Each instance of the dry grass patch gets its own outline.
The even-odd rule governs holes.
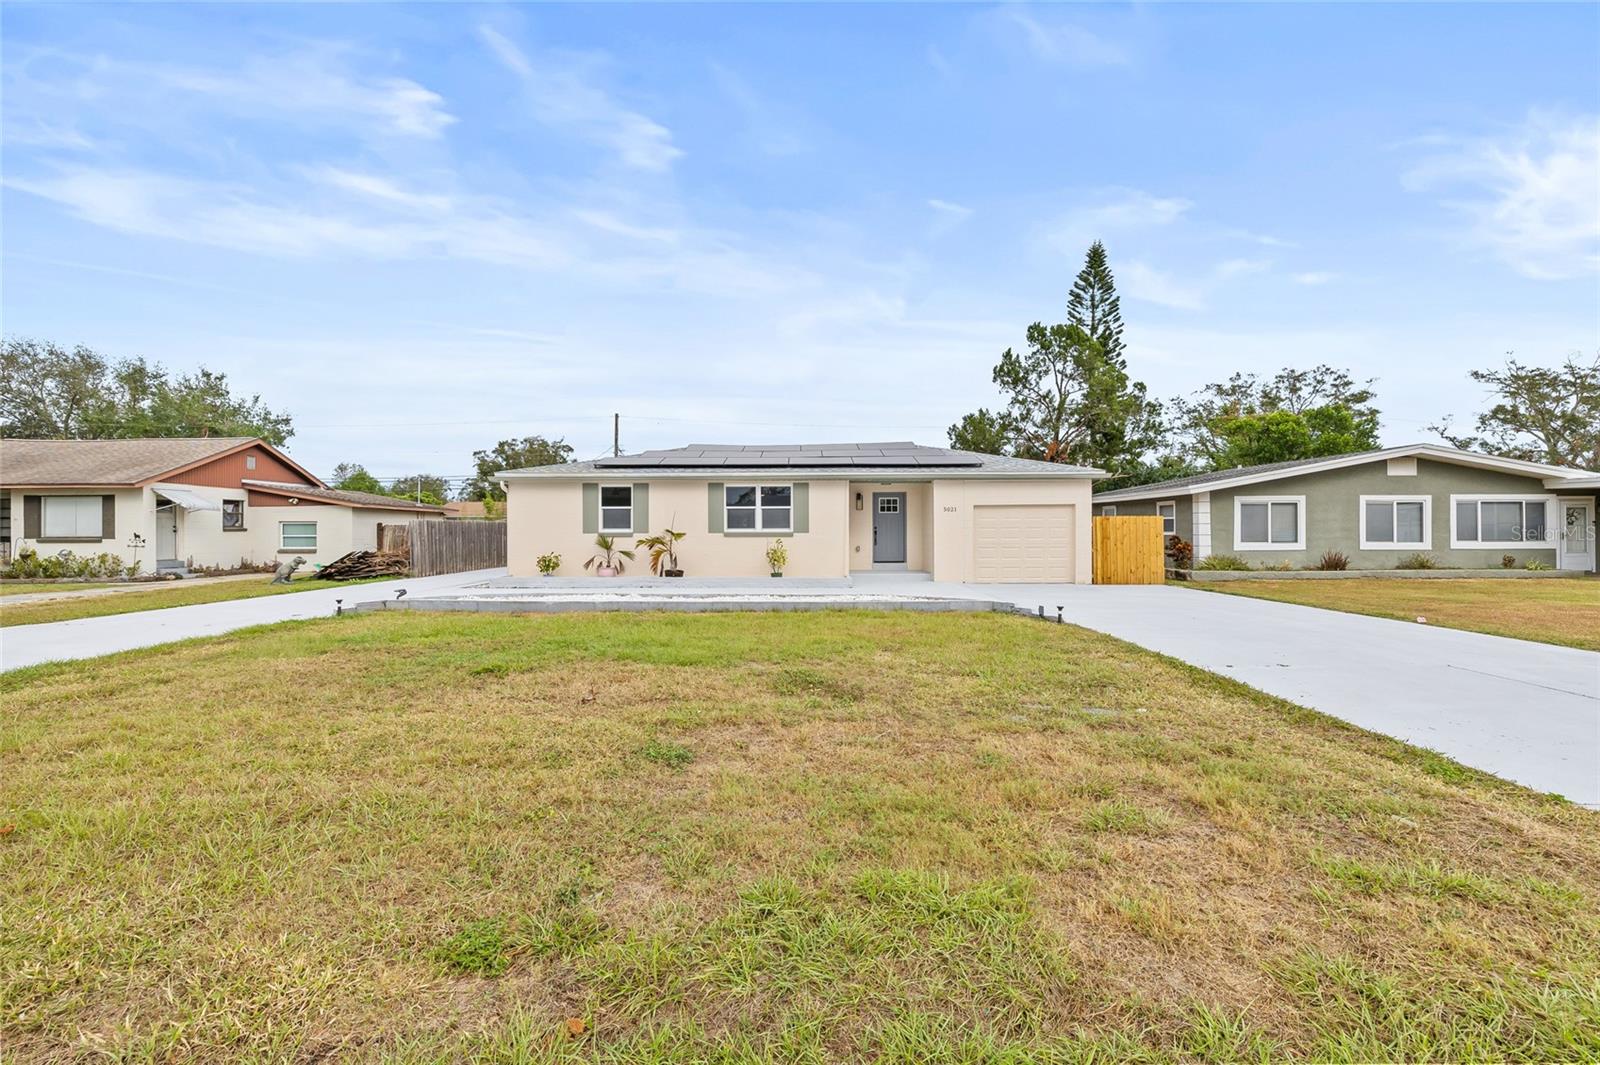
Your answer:
[[[1235,1060],[1241,1057],[1582,1059],[1600,1056],[1600,842],[1595,816],[1095,634],[998,616],[828,613],[799,615],[359,616],[295,624],[0,678],[0,842],[0,1025],[17,1059],[293,1060],[328,1055],[382,1061],[732,1061]]]
[[[1600,579],[1352,579],[1333,580],[1189,582],[1186,587],[1415,622],[1416,617],[1426,617],[1429,624],[1600,651]]]

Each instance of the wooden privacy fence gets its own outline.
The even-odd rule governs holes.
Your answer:
[[[410,560],[409,572],[412,576],[423,577],[505,566],[507,562],[507,534],[505,521],[427,519],[400,524],[382,524],[378,530],[379,551],[390,551],[407,554]]]
[[[1162,519],[1157,516],[1095,516],[1093,520],[1093,579],[1095,584],[1161,584],[1165,578],[1165,541]]]

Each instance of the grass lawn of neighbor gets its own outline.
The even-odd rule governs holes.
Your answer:
[[[826,614],[360,615],[296,623],[0,676],[0,1030],[14,1059],[731,1062],[1225,1061],[1290,1057],[1332,1061],[1600,1059],[1600,817],[1097,634],[1001,615]]]
[[[19,580],[0,581],[0,597],[25,594],[56,593],[66,591],[97,590],[115,586],[109,583],[99,582],[67,583],[55,582],[30,582]]]
[[[262,573],[257,580],[214,580],[177,581],[154,584],[147,590],[123,592],[102,596],[68,598],[7,605],[0,598],[0,627],[70,620],[173,607],[234,600],[367,583],[371,580],[336,582],[315,580],[311,574],[297,574],[289,585],[271,584],[272,574]],[[78,586],[50,585],[35,590],[58,590]],[[372,580],[390,580],[395,578],[383,577]]]
[[[1331,580],[1269,580],[1189,582],[1187,587],[1416,622],[1418,616],[1426,617],[1429,624],[1600,651],[1600,580],[1589,578],[1557,579],[1351,579]]]

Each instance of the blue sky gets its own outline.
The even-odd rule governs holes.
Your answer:
[[[352,459],[383,475],[468,472],[470,451],[525,432],[564,436],[587,458],[608,448],[613,410],[630,449],[692,442],[908,438],[936,444],[962,412],[996,401],[988,371],[1031,321],[1057,321],[1088,242],[1105,240],[1122,297],[1131,372],[1163,399],[1239,372],[1329,362],[1377,379],[1389,443],[1420,439],[1429,420],[1475,412],[1483,397],[1465,372],[1516,354],[1542,364],[1600,347],[1600,7],[1593,5],[702,6],[150,5],[43,7],[6,4],[3,17],[3,310],[5,332],[219,370],[297,418],[291,452],[320,472]]]

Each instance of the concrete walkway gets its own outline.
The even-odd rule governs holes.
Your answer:
[[[435,577],[389,581],[349,586],[331,585],[323,589],[247,599],[150,610],[68,621],[0,628],[0,670],[11,670],[50,661],[85,658],[201,636],[217,635],[254,625],[332,615],[336,599],[343,599],[346,608],[371,599],[391,598],[403,587],[410,596],[441,592],[503,576],[503,568]]]

